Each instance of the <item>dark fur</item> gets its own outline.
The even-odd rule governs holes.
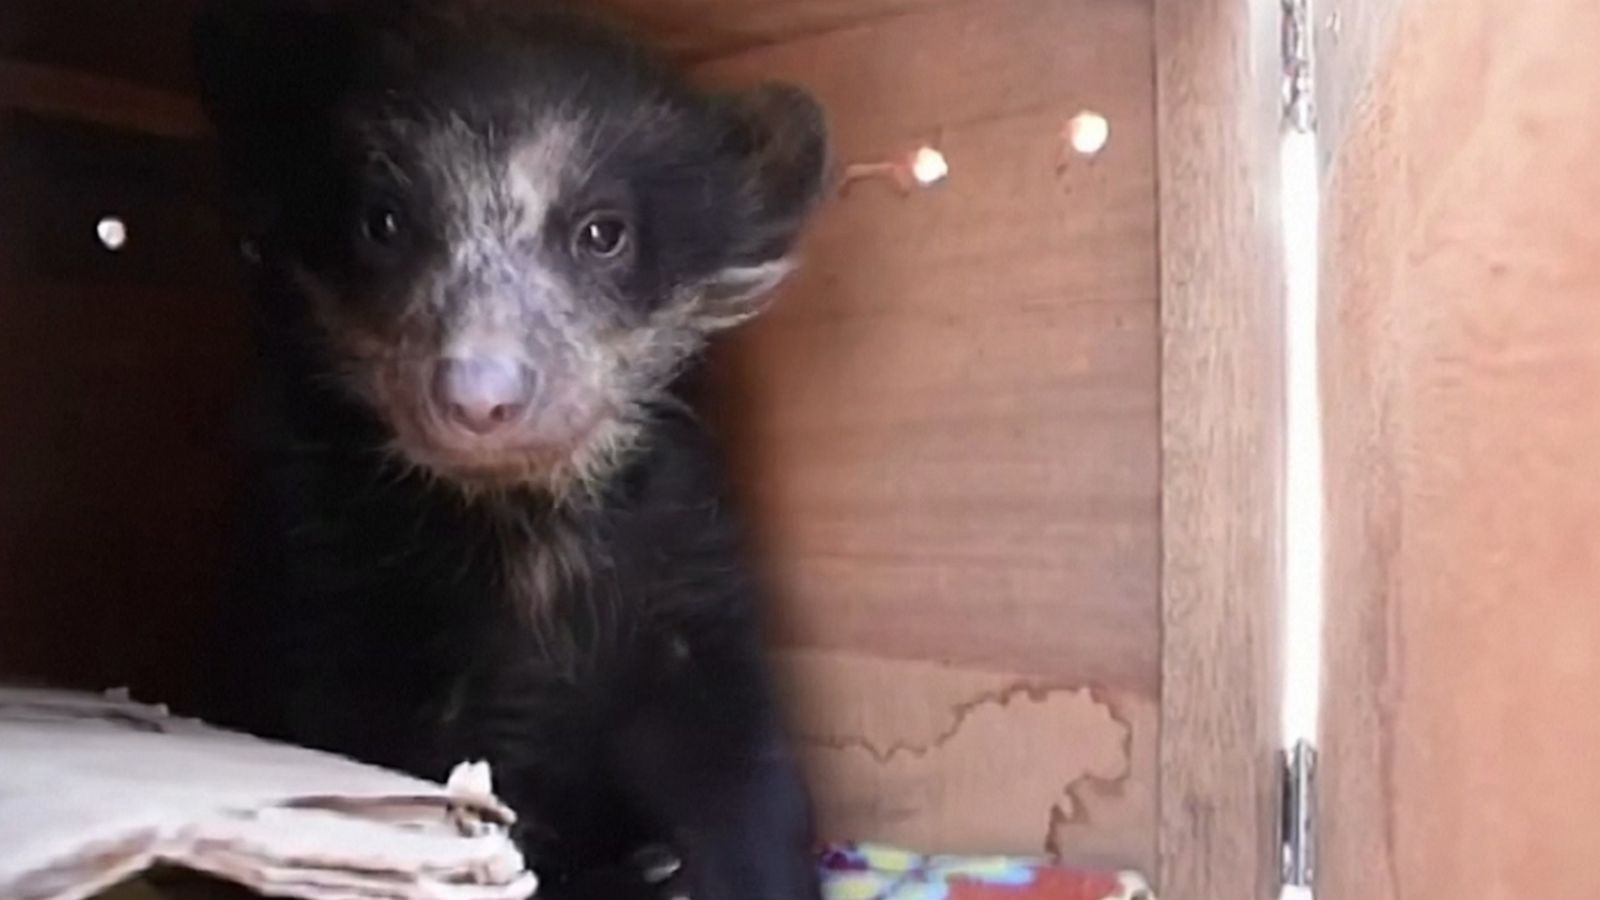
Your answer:
[[[616,894],[639,885],[622,863],[639,846],[665,841],[686,859],[682,886],[699,900],[813,900],[806,795],[775,712],[759,641],[756,598],[713,450],[685,408],[686,381],[704,337],[759,308],[823,183],[824,145],[816,108],[793,90],[767,89],[742,97],[703,96],[634,46],[565,13],[384,0],[221,0],[199,22],[200,73],[251,256],[263,364],[255,464],[238,589],[226,606],[211,714],[233,725],[437,779],[466,760],[491,761],[498,791],[521,815],[518,836],[553,895]],[[578,444],[552,451],[531,425],[526,441],[488,454],[434,446],[420,376],[460,324],[493,324],[554,375],[604,386],[606,421]],[[565,148],[559,195],[531,226],[500,178],[505,155],[538,139],[556,109],[582,136]],[[585,270],[561,250],[566,219],[591,189],[626,207],[640,239],[625,265]],[[415,231],[395,259],[369,259],[352,235],[373,158],[399,177]],[[413,154],[433,140],[453,142],[431,159]],[[500,278],[473,268],[487,255]],[[484,194],[468,205],[451,190]]]

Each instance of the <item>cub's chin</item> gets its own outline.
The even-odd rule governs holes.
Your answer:
[[[589,494],[622,464],[639,443],[639,430],[612,419],[599,419],[557,441],[534,441],[468,446],[457,440],[397,438],[390,449],[405,465],[470,496],[512,493],[524,491],[548,494],[555,499],[576,499]]]

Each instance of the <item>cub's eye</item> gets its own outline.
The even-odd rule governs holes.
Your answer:
[[[614,259],[627,249],[629,241],[629,229],[627,223],[619,216],[612,214],[596,214],[585,220],[575,235],[575,247],[580,254],[599,259]]]
[[[363,214],[361,225],[363,238],[375,245],[384,248],[391,248],[400,240],[405,229],[405,224],[402,214],[392,206],[379,204],[368,207]]]

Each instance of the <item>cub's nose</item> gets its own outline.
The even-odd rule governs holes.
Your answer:
[[[532,403],[537,389],[537,376],[530,368],[511,358],[502,356],[480,355],[472,357],[443,359],[437,366],[433,385],[434,399],[438,409],[448,422],[476,435],[486,436],[519,421]]]

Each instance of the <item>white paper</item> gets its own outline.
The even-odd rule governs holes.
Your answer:
[[[321,900],[523,900],[533,894],[536,882],[510,839],[511,811],[494,798],[482,763],[462,769],[453,789],[320,753],[227,733],[118,698],[21,689],[0,689],[0,900],[82,900],[159,864],[184,867],[239,883],[268,896]]]

